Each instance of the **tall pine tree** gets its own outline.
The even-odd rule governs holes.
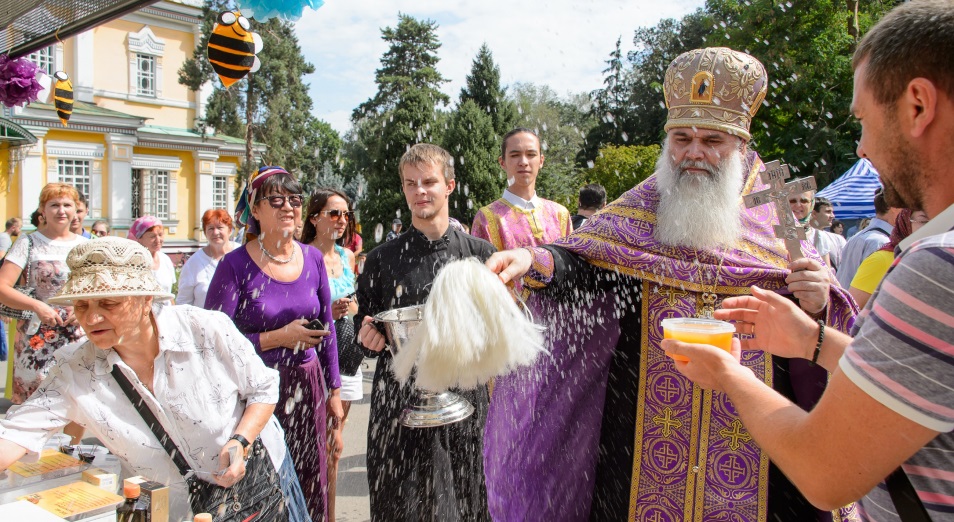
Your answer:
[[[494,131],[500,138],[513,128],[517,120],[516,106],[506,95],[506,89],[500,86],[500,72],[486,43],[484,43],[479,50],[473,62],[471,72],[466,78],[466,85],[462,89],[460,95],[460,106],[467,100],[472,100],[476,106],[486,112],[491,118]]]
[[[398,171],[399,160],[409,147],[420,142],[440,142],[437,121],[436,106],[449,103],[449,97],[440,90],[440,86],[448,81],[437,70],[439,42],[436,35],[437,23],[431,20],[421,21],[400,13],[397,26],[382,28],[382,39],[389,43],[389,48],[382,57],[381,66],[376,73],[377,93],[353,111],[352,119],[357,130],[348,136],[359,142],[347,144],[347,150],[360,152],[351,168],[363,175],[366,182],[365,197],[359,204],[360,218],[365,229],[389,226],[394,217],[401,217],[407,225],[409,220]],[[373,236],[369,241],[369,247],[381,240]]]
[[[500,197],[506,184],[505,176],[496,159],[499,155],[499,139],[495,134],[492,118],[470,98],[462,101],[453,114],[443,142],[444,146],[455,159],[455,174],[457,181],[457,188],[450,198],[450,214],[462,222],[468,224],[472,223],[478,209]]]

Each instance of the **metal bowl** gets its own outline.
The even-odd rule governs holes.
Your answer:
[[[410,340],[417,326],[421,324],[423,318],[424,304],[388,310],[375,315],[373,319],[378,322],[383,323],[389,343],[388,349],[394,354],[398,353]]]

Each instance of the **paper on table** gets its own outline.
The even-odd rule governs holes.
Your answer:
[[[7,469],[25,477],[31,477],[40,475],[49,472],[79,466],[84,464],[82,461],[53,449],[44,449],[41,454],[40,460],[34,463],[15,462]]]
[[[1,505],[0,506],[0,519],[5,520],[28,520],[31,522],[65,522],[65,519],[56,516],[26,500],[21,500]]]

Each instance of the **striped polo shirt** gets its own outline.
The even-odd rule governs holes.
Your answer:
[[[918,241],[897,258],[857,321],[854,339],[839,363],[840,368],[853,383],[883,405],[912,421],[941,434],[906,461],[903,467],[933,520],[954,520],[954,371],[954,230]],[[883,483],[867,494],[859,505],[866,520],[899,521],[890,497]]]

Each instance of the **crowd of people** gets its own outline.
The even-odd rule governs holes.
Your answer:
[[[201,480],[229,488],[245,480],[246,461],[228,456],[261,443],[278,478],[287,520],[334,520],[337,474],[350,405],[363,398],[362,359],[377,358],[371,386],[367,465],[372,520],[947,520],[954,511],[954,407],[950,287],[954,286],[954,176],[948,156],[954,147],[954,4],[951,0],[917,0],[893,9],[861,39],[854,56],[854,113],[863,128],[857,156],[870,159],[885,187],[873,195],[876,215],[847,241],[831,202],[808,192],[787,195],[789,209],[806,234],[795,260],[780,239],[776,207],[746,207],[740,197],[764,190],[764,162],[751,143],[750,127],[772,83],[762,62],[729,48],[692,49],[673,60],[661,84],[668,115],[656,173],[609,204],[602,186],[582,186],[576,215],[537,194],[536,184],[545,160],[543,143],[533,130],[519,127],[502,137],[499,163],[508,183],[500,198],[478,210],[471,228],[450,217],[449,197],[457,189],[452,155],[434,144],[415,144],[402,156],[395,176],[410,212],[409,228],[397,217],[384,243],[364,254],[351,199],[338,189],[320,188],[306,196],[295,176],[278,166],[261,167],[248,181],[235,214],[211,208],[200,219],[207,243],[177,269],[163,249],[165,226],[154,215],[137,218],[121,239],[101,220],[85,231],[86,200],[73,186],[53,182],[43,187],[30,235],[14,217],[0,236],[0,305],[32,313],[17,322],[13,355],[13,409],[0,424],[0,470],[41,447],[55,431],[95,437],[134,471],[171,485],[173,518],[184,519],[191,510],[184,476],[121,389],[128,378]],[[546,354],[532,365],[497,377],[490,386],[453,390],[473,405],[474,413],[462,421],[426,429],[405,426],[397,419],[417,398],[413,377],[401,384],[392,373],[391,341],[374,317],[381,312],[425,303],[437,274],[450,260],[477,257],[520,297],[545,329]],[[673,316],[730,320],[737,332],[730,351],[666,338],[660,321]]]

